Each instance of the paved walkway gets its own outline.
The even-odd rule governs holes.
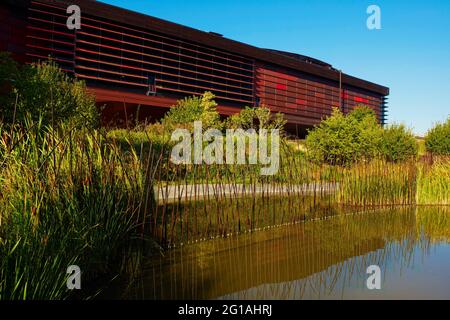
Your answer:
[[[261,184],[253,185],[238,184],[234,185],[228,184],[205,184],[173,186],[169,185],[158,186],[154,188],[155,196],[159,203],[171,203],[179,201],[184,202],[199,200],[208,197],[212,199],[219,197],[251,197],[255,195],[280,195],[299,194],[301,195],[334,193],[340,186],[336,183],[322,183],[319,184],[285,185]]]

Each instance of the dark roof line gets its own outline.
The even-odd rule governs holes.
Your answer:
[[[324,67],[330,69],[337,70],[333,68],[331,64],[325,62],[318,59],[303,55],[295,53],[283,51],[272,49],[264,49],[266,50],[273,53],[281,54],[290,58],[292,58],[303,62],[315,64],[319,66]]]
[[[213,34],[136,12],[107,4],[98,1],[88,0],[35,0],[38,2],[56,5],[67,5],[78,4],[83,12],[129,25],[150,30],[205,45],[276,65],[339,82],[339,71],[333,68],[325,67],[319,63],[308,63],[298,58],[302,55],[291,56],[284,54],[280,51],[276,52],[260,48]],[[343,84],[361,88],[383,95],[389,95],[389,88],[342,73],[342,78]],[[31,0],[7,0],[15,4],[28,5]],[[319,60],[311,58],[315,61]]]

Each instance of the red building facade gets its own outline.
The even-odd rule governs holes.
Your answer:
[[[239,112],[245,106],[266,105],[275,112],[284,112],[290,132],[302,135],[306,129],[318,123],[331,113],[333,107],[337,107],[346,112],[361,104],[370,106],[376,113],[381,124],[386,121],[386,98],[389,93],[388,88],[341,73],[330,65],[309,57],[272,50],[261,49],[225,38],[220,35],[201,31],[94,1],[84,0],[41,0],[35,1],[27,0],[9,1],[0,3],[0,17],[3,22],[0,27],[0,50],[12,52],[19,61],[28,62],[52,58],[67,72],[86,81],[89,89],[95,94],[99,105],[105,106],[103,112],[105,122],[128,119],[137,116],[138,110],[140,118],[158,119],[180,98],[209,91],[214,93],[219,104],[219,112],[225,116]],[[66,12],[67,6],[77,4],[81,10],[81,30],[69,30],[66,23],[69,16]]]

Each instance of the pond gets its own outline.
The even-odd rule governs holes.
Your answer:
[[[164,256],[158,256],[146,262],[142,272],[132,280],[127,279],[125,284],[116,288],[117,298],[134,299],[186,299],[190,300],[205,299],[287,299],[291,300],[306,299],[450,299],[450,207],[408,207],[397,209],[384,209],[334,215],[326,218],[224,238],[195,243],[167,251]],[[367,268],[374,265],[380,267],[380,289],[369,290],[367,284],[368,277]]]

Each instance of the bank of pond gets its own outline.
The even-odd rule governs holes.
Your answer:
[[[119,279],[132,275],[133,280],[146,277],[136,275],[147,270],[146,266],[154,262],[155,256],[168,257],[174,254],[185,256],[186,250],[202,250],[202,246],[225,244],[279,232],[286,232],[297,226],[316,226],[328,221],[358,221],[358,213],[387,208],[419,208],[433,206],[420,217],[436,216],[426,226],[430,232],[449,231],[447,213],[439,211],[438,206],[449,206],[450,163],[446,157],[428,157],[400,162],[390,162],[376,159],[347,167],[321,164],[310,161],[305,156],[286,149],[281,158],[279,171],[274,176],[261,176],[257,165],[173,165],[167,156],[168,151],[155,146],[138,152],[136,148],[124,149],[99,131],[82,134],[68,130],[31,130],[27,131],[2,132],[0,170],[0,299],[82,299],[95,298],[112,291]],[[77,265],[82,271],[83,291],[67,290],[67,267]],[[145,289],[152,290],[155,298],[165,298],[165,272],[152,268],[158,275],[151,281],[163,283],[164,288],[156,290],[155,284],[145,283]],[[305,244],[288,237],[273,248],[272,254],[296,255],[284,247]],[[222,297],[249,289],[243,287],[226,290],[203,291],[204,297]],[[337,230],[328,234],[335,244],[348,245],[348,236]],[[255,258],[252,263],[263,266],[265,257]],[[299,265],[299,275],[307,269]],[[201,281],[195,285],[207,286]],[[255,282],[247,282],[249,288]],[[393,213],[389,219],[396,219]]]

